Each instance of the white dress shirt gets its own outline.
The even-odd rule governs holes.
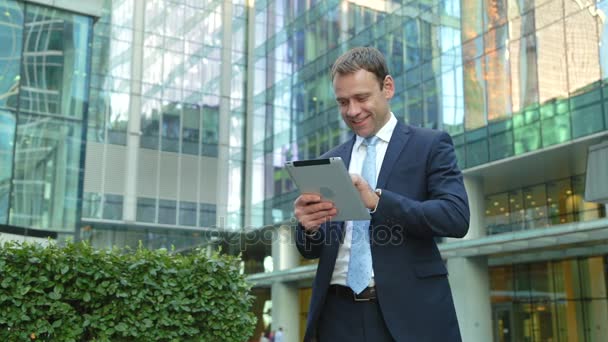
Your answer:
[[[346,280],[349,262],[352,237],[352,229],[353,225],[352,221],[345,221],[345,231],[344,240],[339,248],[332,277],[330,284],[346,285]],[[391,111],[389,120],[376,134],[379,140],[376,146],[376,180],[378,177],[382,163],[391,137],[397,123],[397,119]],[[351,157],[349,167],[349,173],[361,174],[364,160],[366,155],[366,146],[362,144],[364,138],[356,135],[356,140],[351,153]],[[373,269],[372,270],[372,278],[369,286],[374,286]]]

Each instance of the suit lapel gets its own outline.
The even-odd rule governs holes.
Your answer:
[[[388,145],[383,161],[377,181],[377,188],[384,188],[386,184],[394,165],[406,144],[410,136],[410,129],[405,125],[399,121],[398,121]]]

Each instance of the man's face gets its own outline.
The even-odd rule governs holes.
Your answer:
[[[394,82],[391,76],[387,76],[384,80],[382,90],[374,74],[366,70],[362,69],[350,74],[335,74],[333,82],[334,92],[343,119],[348,126],[358,135],[362,137],[367,137],[375,135],[382,126],[389,120],[390,116],[389,100],[394,96]]]

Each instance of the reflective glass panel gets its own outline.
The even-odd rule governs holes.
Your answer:
[[[176,224],[176,201],[172,200],[167,200],[159,199],[158,218],[158,223],[165,224]]]
[[[547,202],[550,222],[552,225],[570,222],[574,221],[574,206],[570,178],[558,181],[550,182],[547,185]]]
[[[24,18],[23,7],[22,3],[10,0],[0,0],[0,45],[2,48],[0,50],[0,109],[16,109],[17,103],[17,96],[19,88],[21,57]]]
[[[28,114],[20,113],[17,124],[17,135],[15,147],[15,160],[13,180],[13,190],[11,198],[11,209],[10,224],[25,227],[65,230],[71,230],[75,228],[78,203],[78,181],[82,174],[81,153],[82,124],[78,122]]]
[[[601,69],[602,79],[606,81],[608,78],[608,20],[604,19],[603,22],[600,22],[598,30],[599,32],[600,49],[599,54],[599,61]],[[608,0],[603,0],[596,3],[598,11],[604,14],[604,16],[608,16]]]
[[[196,203],[192,202],[185,202],[183,201],[179,203],[179,220],[178,224],[183,225],[191,226],[195,226],[197,217],[196,208]]]
[[[123,216],[123,195],[118,195],[107,194],[104,196],[103,217],[104,219],[115,220],[121,220]]]
[[[13,113],[6,110],[0,109],[0,224],[6,224],[8,219],[9,201],[9,196],[11,189],[11,179],[13,163],[13,152],[15,133],[15,117]]]
[[[150,223],[156,222],[156,199],[150,198],[143,198],[141,197],[137,199],[137,212],[136,217],[137,221],[142,222],[152,222]]]
[[[503,193],[501,194],[494,195],[486,197],[486,215],[485,222],[488,230],[488,234],[497,234],[511,231],[512,229],[510,222],[508,200],[508,193]]]
[[[201,134],[200,133],[201,115],[200,106],[193,104],[184,104],[183,113],[182,140],[182,153],[198,155],[200,146],[199,142]]]
[[[24,34],[24,49],[23,53],[20,102],[20,110],[38,114],[59,115],[82,120],[88,99],[89,34],[92,28],[92,19],[87,17],[67,13],[44,7],[28,6],[25,20],[26,24]]]
[[[180,118],[183,104],[175,102],[168,102],[163,104],[162,123],[162,127],[161,131],[162,141],[161,146],[163,151],[174,152],[179,152],[180,123]]]
[[[545,184],[540,185],[523,189],[523,198],[525,206],[525,217],[527,225],[529,229],[546,227],[548,224],[547,216],[546,195]]]

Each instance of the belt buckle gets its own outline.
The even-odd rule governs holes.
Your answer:
[[[370,301],[374,298],[373,297],[367,298],[359,298],[357,294],[353,291],[352,290],[353,296],[353,300],[356,302],[363,302]]]

